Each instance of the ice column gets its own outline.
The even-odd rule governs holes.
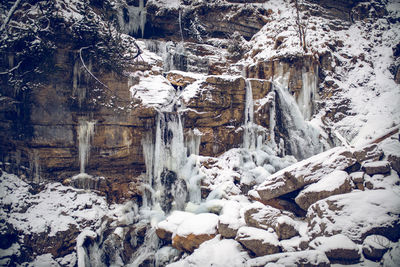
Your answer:
[[[256,147],[256,136],[254,126],[254,105],[252,91],[252,87],[250,81],[247,79],[245,80],[246,86],[245,112],[244,115],[245,117],[244,122],[243,147],[247,149],[253,149],[253,151]]]
[[[310,120],[313,114],[314,102],[317,96],[317,76],[315,73],[311,72],[306,72],[303,68],[302,75],[303,85],[300,94],[298,95],[297,102],[305,120]]]
[[[78,132],[79,152],[80,169],[80,173],[85,173],[85,166],[88,162],[90,150],[90,143],[94,135],[95,121],[91,121],[81,120],[79,122]]]

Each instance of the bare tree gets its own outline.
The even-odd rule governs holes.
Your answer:
[[[299,37],[300,45],[306,53],[307,51],[307,45],[306,38],[308,22],[308,18],[307,20],[302,16],[305,14],[302,14],[302,9],[304,5],[302,0],[295,0],[296,17],[296,21],[297,31]]]

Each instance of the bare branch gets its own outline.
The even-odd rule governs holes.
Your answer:
[[[4,31],[12,16],[18,7],[18,6],[22,0],[17,0],[9,11],[6,18],[5,19],[3,23],[0,28],[0,32]]]
[[[90,48],[88,47],[84,47],[80,48],[80,52],[79,50],[81,62],[86,71],[99,83],[106,88],[111,91],[112,91],[109,87],[102,82],[89,70],[84,62],[82,55],[82,51],[85,49]]]

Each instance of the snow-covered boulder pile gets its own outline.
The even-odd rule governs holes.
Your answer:
[[[324,235],[328,236],[340,233],[344,234],[357,243],[361,243],[368,235],[375,234],[383,235],[396,242],[400,237],[400,197],[398,193],[390,189],[378,189],[380,190],[361,191],[357,191],[346,194],[333,196],[319,201],[310,207],[307,214],[307,218],[310,236],[319,236]]]

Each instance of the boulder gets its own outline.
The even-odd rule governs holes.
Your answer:
[[[265,177],[265,181],[254,189],[258,194],[263,202],[286,194],[302,188],[309,184],[314,183],[335,170],[344,170],[356,163],[356,159],[353,157],[352,153],[343,147],[337,147],[292,165],[268,177]]]
[[[247,261],[246,266],[252,267],[265,266],[269,266],[270,263],[274,266],[297,266],[320,267],[330,267],[330,262],[325,253],[317,250],[308,250],[306,251],[301,251],[280,253],[254,258]]]
[[[237,235],[235,240],[242,244],[246,248],[257,256],[262,256],[277,253],[280,251],[279,242],[277,237],[275,233],[272,233],[268,231],[252,227],[244,226],[238,230]]]
[[[363,170],[369,175],[382,174],[386,174],[390,173],[390,163],[387,161],[376,161],[372,162],[367,162],[363,164]]]
[[[267,230],[271,228],[274,229],[279,239],[280,240],[284,239],[288,239],[299,234],[297,224],[292,217],[288,216],[289,213],[284,213],[278,209],[269,206],[257,207],[252,207],[252,206],[245,211],[245,221],[247,225],[253,227],[262,229]]]
[[[350,178],[348,174],[344,171],[335,170],[331,173],[325,176],[315,183],[310,185],[300,192],[298,196],[295,199],[296,202],[302,209],[307,210],[311,205],[319,200],[326,198],[333,195],[342,194],[350,192],[352,188],[352,183]]]
[[[308,230],[309,234],[314,237],[323,235],[328,236],[341,233],[347,236],[356,243],[362,243],[366,236],[373,234],[377,234],[382,235],[393,241],[397,241],[400,236],[400,196],[390,189],[385,190],[360,191],[356,191],[346,194],[332,196],[317,202],[310,207],[307,214]]]
[[[176,235],[172,239],[172,246],[179,250],[187,252],[192,252],[202,244],[202,243],[215,237],[217,233],[218,216],[214,214],[208,213],[204,213],[202,214],[198,214],[185,219],[183,221],[178,227],[176,231]]]
[[[354,184],[355,184],[356,188],[360,190],[364,190],[364,177],[365,173],[363,172],[354,172],[350,174],[350,177]]]
[[[391,244],[390,240],[383,236],[377,235],[371,235],[367,237],[366,237],[363,243],[362,250],[365,257],[366,258],[375,261],[380,261],[385,253],[387,252]]]
[[[156,227],[156,233],[159,238],[163,240],[171,242],[173,234],[175,234],[178,228],[178,226],[185,220],[195,215],[192,213],[180,211],[173,211],[166,219],[158,223]]]
[[[324,252],[329,259],[332,263],[336,263],[351,264],[359,262],[361,255],[358,246],[351,240],[346,236],[342,234],[338,234],[330,237],[318,237],[312,241],[309,244],[312,249],[318,250]]]
[[[382,149],[375,144],[371,144],[364,147],[363,148],[353,152],[354,157],[355,157],[360,164],[366,161],[376,161],[380,160],[383,156],[383,152]]]
[[[236,235],[237,231],[240,227],[244,225],[244,221],[240,214],[240,210],[241,206],[239,202],[233,201],[228,201],[223,207],[219,218],[218,227],[218,231],[221,236],[227,238],[234,238]]]

